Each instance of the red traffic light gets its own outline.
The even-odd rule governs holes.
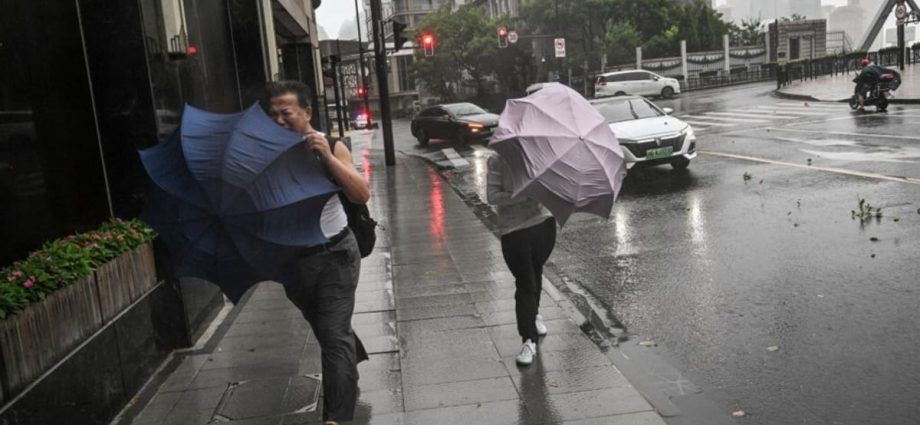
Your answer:
[[[498,35],[502,37],[504,37],[508,34],[508,30],[504,27],[500,27],[499,29],[498,27]]]
[[[430,46],[434,43],[434,39],[433,35],[429,34],[425,34],[422,39],[423,44],[426,46]]]
[[[356,92],[358,96],[362,96],[366,94],[367,92],[366,88],[362,86],[358,86],[356,90]]]

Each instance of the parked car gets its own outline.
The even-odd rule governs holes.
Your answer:
[[[696,156],[696,137],[690,125],[670,115],[670,108],[661,108],[643,97],[637,96],[624,96],[605,99],[598,99],[591,102],[608,122],[623,149],[628,169],[638,165],[651,166],[669,163],[674,169],[685,169]]]
[[[471,103],[453,103],[430,106],[420,111],[412,121],[410,126],[411,134],[416,137],[420,145],[426,146],[430,139],[446,139],[464,142],[469,142],[486,139],[490,137],[498,124],[499,116],[484,110],[478,106]]]
[[[595,97],[631,95],[652,96],[660,96],[664,98],[669,98],[680,93],[680,86],[679,81],[673,78],[667,78],[648,71],[640,70],[611,72],[598,75],[595,82]]]

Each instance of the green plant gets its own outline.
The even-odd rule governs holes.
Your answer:
[[[881,219],[882,215],[882,209],[880,208],[871,206],[866,200],[860,198],[858,204],[858,210],[851,210],[851,218],[855,220],[857,218],[863,223],[873,218]]]
[[[102,224],[97,230],[77,234],[45,243],[42,248],[32,253],[24,260],[16,262],[0,270],[0,319],[4,319],[8,314],[23,309],[31,303],[41,300],[54,291],[69,284],[75,280],[91,274],[95,268],[155,238],[155,232],[145,224],[136,220],[125,221],[120,219],[114,219]]]

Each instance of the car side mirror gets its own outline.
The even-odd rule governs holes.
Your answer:
[[[673,113],[673,109],[671,108],[666,107],[661,110],[667,115],[671,115]]]
[[[660,80],[660,77],[656,76],[651,77],[654,78],[652,79],[656,81]]]

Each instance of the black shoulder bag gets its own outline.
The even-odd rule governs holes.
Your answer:
[[[376,229],[377,223],[370,215],[369,210],[365,204],[357,204],[350,201],[342,190],[338,195],[348,220],[348,226],[356,238],[360,253],[362,258],[366,257],[372,252],[376,242]],[[327,136],[327,140],[332,151],[334,154],[335,144],[341,140],[337,138]],[[327,168],[327,172],[331,181],[336,181]]]

